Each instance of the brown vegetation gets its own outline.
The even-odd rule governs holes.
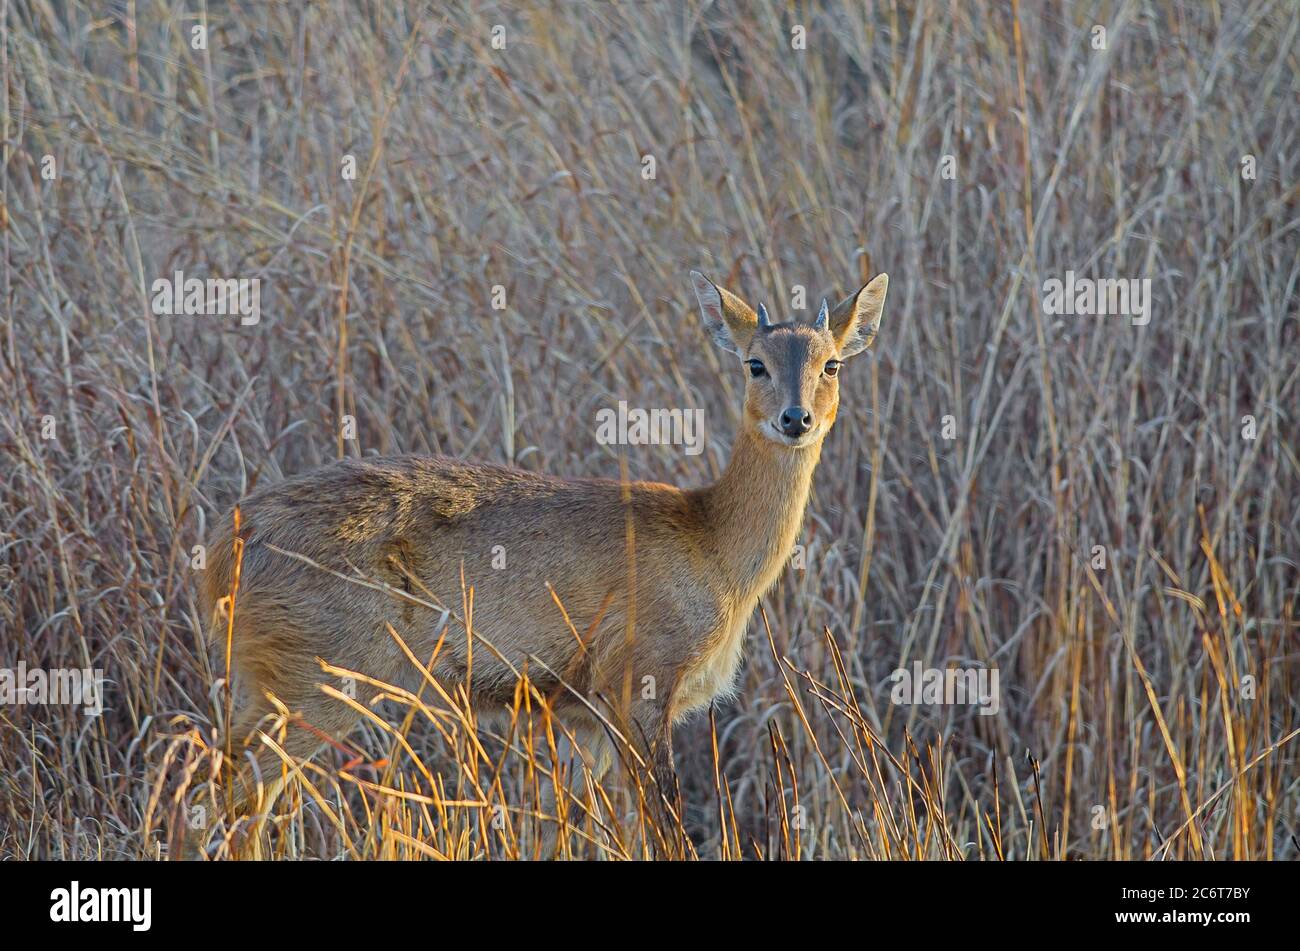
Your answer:
[[[803,532],[805,568],[789,567],[752,624],[737,699],[678,729],[674,746],[685,811],[677,823],[655,818],[644,782],[587,783],[557,803],[573,856],[679,854],[709,858],[1297,858],[1300,461],[1297,457],[1297,17],[1286,2],[1139,4],[605,4],[209,4],[95,3],[6,2],[3,9],[4,136],[0,353],[0,668],[103,667],[109,683],[102,717],[64,706],[0,705],[0,856],[158,857],[207,806],[213,855],[506,858],[534,854],[548,783],[549,722],[535,692],[518,689],[514,716],[479,725],[455,690],[388,691],[357,733],[295,772],[257,836],[205,775],[226,759],[220,728],[228,701],[204,649],[193,546],[212,544],[215,519],[248,491],[342,456],[435,451],[555,474],[706,484],[719,475],[738,427],[742,376],[700,329],[687,271],[696,267],[782,316],[803,284],[809,308],[884,269],[892,287],[880,339],[842,373],[840,416],[824,450]],[[705,408],[708,448],[600,446],[593,436],[596,409],[618,403]],[[1065,274],[1152,279],[1152,320],[1045,315],[1042,282]],[[175,273],[262,280],[261,320],[153,314],[151,283]],[[890,673],[914,663],[997,668],[1002,708],[891,704]],[[207,25],[207,50],[191,48],[193,26]]]

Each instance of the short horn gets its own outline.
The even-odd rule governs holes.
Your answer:
[[[813,324],[814,330],[824,330],[828,328],[829,314],[829,310],[827,300],[823,298],[819,311]]]
[[[768,313],[764,304],[760,304],[758,308],[758,325],[760,329],[766,330],[772,327]]]

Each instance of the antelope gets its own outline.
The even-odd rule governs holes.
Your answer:
[[[607,725],[616,725],[641,756],[660,790],[675,790],[671,727],[733,691],[748,620],[794,550],[824,439],[837,416],[840,364],[870,346],[879,329],[889,279],[882,273],[831,309],[824,299],[814,321],[772,322],[764,305],[757,310],[694,270],[690,274],[705,330],[744,374],[744,413],[728,465],[715,484],[691,490],[660,483],[592,478],[563,479],[513,468],[443,457],[410,455],[346,460],[252,493],[238,507],[238,554],[235,511],[219,522],[202,596],[217,670],[228,660],[239,700],[229,728],[233,736],[248,738],[279,701],[314,729],[289,726],[283,749],[297,759],[309,759],[328,737],[343,737],[358,719],[355,710],[322,692],[322,662],[416,690],[422,678],[392,633],[397,632],[416,658],[436,657],[428,673],[440,683],[464,684],[474,711],[498,711],[512,703],[522,671],[550,698],[597,779],[613,762]],[[461,609],[472,587],[472,621],[463,637],[445,634],[447,615]],[[265,746],[255,755],[263,775],[279,775],[281,758]],[[598,699],[620,698],[614,717],[595,716]]]

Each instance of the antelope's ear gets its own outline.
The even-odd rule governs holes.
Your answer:
[[[725,350],[743,357],[747,350],[758,323],[757,315],[744,301],[728,291],[715,285],[699,271],[691,271],[690,275],[705,327],[716,343]]]
[[[879,331],[888,284],[888,275],[883,273],[840,302],[830,314],[830,329],[840,351],[840,359],[846,359],[866,349],[873,341]]]

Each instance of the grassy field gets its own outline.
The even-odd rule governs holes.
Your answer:
[[[572,855],[801,859],[1300,858],[1300,457],[1297,14],[1287,1],[1131,2],[452,4],[1,0],[4,80],[0,384],[0,668],[102,668],[106,682],[102,716],[71,706],[0,705],[0,857],[164,857],[204,815],[210,855],[509,858],[534,854],[548,758],[524,741],[547,720],[528,690],[505,725],[479,725],[456,695],[391,695],[349,739],[302,768],[255,835],[208,776],[231,767],[219,730],[227,695],[204,651],[194,550],[246,490],[346,455],[435,451],[559,474],[706,484],[720,473],[739,420],[742,376],[702,332],[687,273],[692,268],[784,315],[888,271],[892,288],[877,344],[843,373],[841,414],[822,454],[801,553],[754,617],[737,698],[676,732],[683,814],[672,829],[659,824],[625,774],[562,802]],[[705,409],[706,447],[600,445],[595,413],[619,403]],[[260,280],[260,320],[155,314],[153,283],[176,273]],[[892,672],[916,664],[997,669],[1001,709],[891,702]],[[1069,272],[1097,279],[1150,279],[1150,319],[1047,314],[1044,284]]]

